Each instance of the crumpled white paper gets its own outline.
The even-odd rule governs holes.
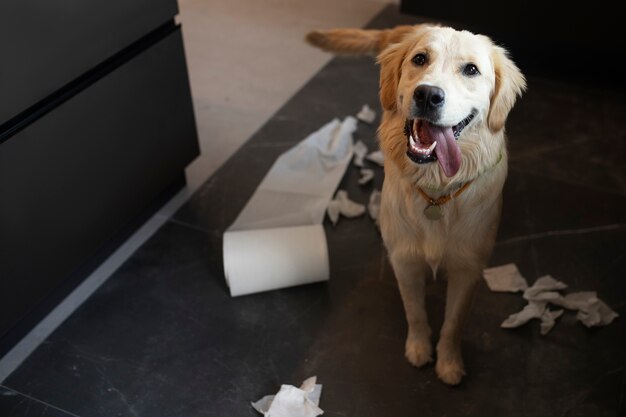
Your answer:
[[[490,289],[495,292],[516,292],[524,290],[523,297],[529,302],[522,310],[509,316],[500,326],[504,328],[511,328],[518,327],[535,318],[541,320],[540,333],[545,336],[554,326],[556,320],[564,313],[564,309],[554,310],[549,309],[550,304],[570,310],[577,310],[577,319],[587,327],[608,325],[619,315],[597,297],[596,292],[576,292],[564,296],[559,292],[567,288],[566,284],[548,275],[539,278],[532,286],[528,287],[526,281],[519,272],[515,264],[507,264],[502,266],[485,269],[483,275]]]
[[[266,417],[315,417],[323,414],[323,410],[319,408],[319,404],[322,388],[322,384],[316,384],[316,377],[314,376],[305,380],[299,388],[291,385],[282,385],[280,391],[275,395],[268,395],[251,404],[254,409],[261,413]]]
[[[224,269],[231,296],[236,296],[330,279],[327,243],[322,223],[329,202],[353,155],[353,144],[352,133],[356,130],[357,120],[349,115],[343,122],[334,119],[278,157],[238,217],[225,233],[223,239]]]
[[[360,185],[364,185],[371,181],[374,177],[375,174],[373,170],[364,168],[360,170],[361,177],[359,178],[358,183]]]
[[[384,167],[384,155],[381,150],[377,150],[377,151],[372,152],[366,156],[366,160],[367,159],[377,164],[382,167],[383,165]]]
[[[569,310],[581,310],[586,308],[589,304],[597,299],[597,292],[587,291],[585,292],[577,292],[568,294],[565,296],[560,298],[553,301],[552,302],[557,305],[561,306]]]
[[[329,202],[327,209],[327,213],[333,225],[336,225],[339,219],[340,214],[345,217],[350,218],[361,216],[366,210],[364,206],[349,199],[347,191],[343,190],[339,190],[336,194],[335,198]]]
[[[375,222],[378,227],[379,225],[379,219],[381,200],[381,192],[378,190],[374,190],[370,195],[368,206],[368,211],[371,219]]]
[[[358,119],[366,123],[371,124],[375,121],[376,116],[376,112],[370,108],[367,104],[365,104],[356,116],[357,118]]]
[[[597,296],[596,292],[575,292],[551,301],[552,303],[563,307],[570,310],[578,310],[577,319],[588,327],[608,325],[619,315],[601,300]]]
[[[513,328],[521,326],[529,321],[534,318],[540,318],[543,314],[546,308],[547,302],[529,302],[522,310],[509,316],[506,320],[502,322],[501,327],[504,328]]]
[[[368,152],[368,148],[367,147],[363,142],[359,140],[354,146],[354,155],[353,164],[358,167],[363,167],[364,165],[364,159]]]
[[[564,310],[548,310],[546,301],[537,301],[531,300],[520,312],[510,315],[501,325],[502,328],[512,328],[519,327],[534,318],[541,319],[540,330],[540,334],[543,335],[547,334],[555,325],[555,320],[563,314]]]
[[[559,293],[554,290],[559,290],[567,288],[567,285],[555,279],[550,274],[537,279],[533,285],[525,290],[523,296],[526,300],[539,301],[549,301],[561,297],[560,293]]]
[[[520,273],[516,265],[512,263],[505,265],[484,269],[483,274],[489,288],[495,292],[514,292],[523,291],[529,287],[526,280]]]

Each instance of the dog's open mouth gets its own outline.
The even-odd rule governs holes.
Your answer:
[[[476,112],[472,110],[471,114],[454,126],[444,126],[436,125],[422,119],[407,119],[405,125],[405,134],[407,137],[407,156],[413,161],[418,164],[423,164],[438,161],[442,169],[447,177],[453,177],[458,171],[461,164],[461,150],[456,142],[464,128],[472,121],[475,116]]]

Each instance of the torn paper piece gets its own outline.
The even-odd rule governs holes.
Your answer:
[[[529,321],[534,318],[539,318],[543,315],[546,308],[547,302],[542,302],[530,301],[520,312],[510,315],[506,320],[501,323],[501,328],[513,328],[521,326]]]
[[[374,220],[377,225],[379,224],[379,218],[381,199],[381,192],[378,190],[374,190],[370,195],[368,206],[368,211],[370,216],[372,220]]]
[[[365,169],[365,168],[360,170],[361,177],[359,178],[358,183],[360,185],[364,185],[371,181],[374,177],[374,171],[370,169]]]
[[[570,310],[578,310],[577,319],[583,323],[586,327],[603,326],[610,324],[616,318],[620,316],[605,303],[597,297],[597,293],[592,291],[583,291],[569,294],[556,300],[551,301],[553,304],[558,305]]]
[[[548,309],[546,309],[540,318],[541,319],[540,330],[540,335],[546,335],[554,326],[556,322],[556,319],[560,317],[564,311],[563,309],[557,310],[552,311]]]
[[[530,302],[520,312],[510,315],[500,326],[506,328],[519,327],[534,318],[539,318],[541,322],[541,334],[545,335],[555,326],[555,320],[563,314],[563,310],[550,311],[547,307],[548,303],[570,310],[577,310],[577,319],[588,327],[609,325],[619,315],[606,304],[598,298],[596,292],[589,291],[572,293],[564,296],[558,291],[568,288],[566,284],[548,275],[538,278],[532,286],[528,287],[526,281],[519,273],[514,263],[501,266],[485,269],[483,275],[491,291],[505,291],[516,292],[524,289],[523,297]]]
[[[232,297],[329,279],[328,252],[325,233],[322,224],[328,204],[353,155],[353,141],[352,134],[356,129],[357,119],[348,116],[343,122],[336,119],[328,123],[289,150],[279,156],[233,224],[224,232],[223,253],[225,277]],[[307,244],[306,249],[297,247],[301,244]],[[308,255],[298,256],[310,251]]]
[[[569,310],[579,310],[586,309],[594,302],[598,300],[596,292],[590,291],[585,291],[581,292],[577,292],[568,294],[557,299],[550,301],[556,305],[561,306]]]
[[[334,199],[329,202],[327,209],[327,213],[334,226],[337,222],[339,217],[338,213],[345,217],[352,218],[360,216],[365,213],[366,207],[349,199],[347,191],[343,190],[339,190]]]
[[[498,292],[517,292],[526,290],[528,286],[526,279],[521,275],[516,265],[512,263],[485,269],[483,272],[483,276],[487,283],[487,284],[491,291]]]
[[[356,116],[357,118],[358,119],[366,123],[371,124],[375,121],[376,116],[376,112],[370,108],[367,104],[365,104]]]
[[[316,377],[311,377],[304,381],[300,388],[290,385],[282,385],[280,391],[275,395],[269,395],[264,397],[256,402],[252,403],[253,408],[267,417],[315,417],[324,413],[319,407],[319,402],[322,389],[322,384],[316,384]]]
[[[343,190],[339,190],[335,196],[335,200],[339,202],[340,212],[343,216],[350,218],[356,217],[360,216],[365,213],[365,206],[357,203],[349,199],[347,191]]]
[[[362,167],[364,166],[364,159],[367,154],[368,150],[367,146],[361,141],[357,141],[357,142],[354,146],[354,156],[353,163],[355,166]]]
[[[544,292],[540,292],[536,294],[532,295],[529,295],[527,299],[535,301],[543,301],[552,302],[561,298],[563,298],[561,294],[555,291],[546,291]]]
[[[322,390],[322,384],[316,384],[316,378],[317,377],[313,376],[304,381],[300,388],[304,391],[307,392],[308,398],[314,405],[318,406],[320,401]]]
[[[563,314],[563,310],[550,311],[547,307],[547,302],[539,301],[530,301],[520,312],[510,315],[501,325],[502,328],[514,328],[519,327],[525,324],[529,321],[536,318],[541,320],[540,329],[540,335],[546,335],[554,326],[557,318]]]
[[[523,297],[528,300],[552,300],[560,298],[560,294],[553,291],[567,288],[566,284],[555,279],[549,275],[545,275],[545,276],[538,278],[533,285],[524,291]]]
[[[382,167],[383,165],[384,167],[384,156],[381,150],[378,150],[368,154],[366,158]]]
[[[339,219],[340,211],[340,206],[339,201],[335,200],[331,200],[328,205],[327,210],[327,214],[333,226],[336,225]]]
[[[597,299],[578,311],[577,315],[577,319],[583,323],[586,327],[603,326],[610,324],[613,320],[619,316],[616,312],[611,309],[608,305],[599,299]]]

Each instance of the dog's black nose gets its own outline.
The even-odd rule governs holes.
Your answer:
[[[441,88],[429,85],[419,85],[414,92],[414,99],[417,106],[421,111],[426,113],[430,111],[434,111],[440,109],[443,105],[445,101],[445,93]]]

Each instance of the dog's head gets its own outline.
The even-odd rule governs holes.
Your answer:
[[[503,144],[503,131],[506,119],[516,99],[526,88],[525,78],[503,48],[495,45],[488,37],[446,27],[418,25],[399,42],[388,46],[377,57],[381,67],[380,88],[380,99],[386,114],[385,120],[403,124],[404,136],[384,131],[391,128],[384,123],[381,127],[381,145],[386,154],[409,176],[421,171],[429,171],[430,176],[441,177],[441,171],[447,177],[454,177],[461,169],[479,171],[490,155],[497,154]]]

